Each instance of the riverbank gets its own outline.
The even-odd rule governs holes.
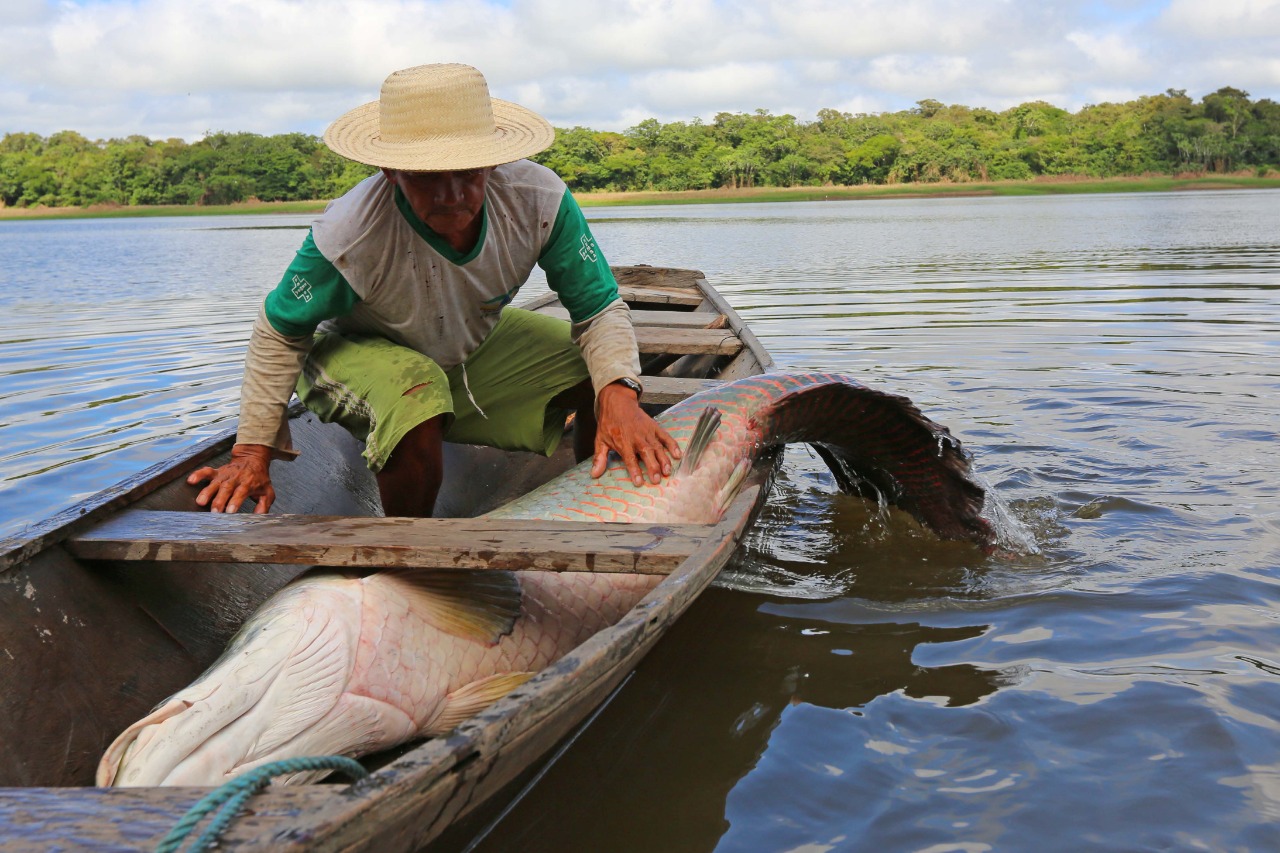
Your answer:
[[[1024,181],[1015,181],[806,187],[725,189],[666,192],[588,193],[574,195],[582,206],[643,205],[846,200],[896,198],[926,198],[1114,193],[1119,192],[1156,192],[1221,189],[1280,189],[1280,174],[1272,173],[1265,177],[1242,175],[1214,176],[1151,176],[1103,179],[1067,176]]]
[[[842,186],[720,189],[671,192],[595,192],[574,194],[581,206],[657,205],[924,198],[1049,195],[1130,192],[1158,192],[1226,189],[1280,189],[1280,174],[1271,171],[1265,178],[1251,175],[1196,176],[1152,176],[1099,179],[1067,176],[1016,181]],[[247,202],[227,205],[95,206],[84,208],[0,208],[0,220],[263,214],[314,214],[323,211],[327,200],[291,202]]]

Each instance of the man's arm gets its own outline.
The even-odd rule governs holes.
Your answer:
[[[609,450],[619,453],[635,485],[643,483],[641,465],[655,484],[672,472],[671,459],[681,457],[677,443],[639,406],[639,393],[628,385],[641,386],[639,356],[629,310],[621,300],[613,274],[593,237],[579,207],[566,189],[553,230],[539,260],[551,286],[571,314],[573,339],[578,343],[588,367],[596,397],[597,434],[592,476],[598,477],[606,470]]]
[[[267,513],[276,496],[269,476],[269,463],[274,458],[290,459],[297,455],[291,446],[286,411],[311,343],[315,328],[326,319],[348,313],[358,300],[341,274],[318,252],[310,233],[277,287],[268,295],[254,323],[247,354],[241,392],[240,421],[230,461],[219,468],[203,467],[188,476],[188,484],[209,483],[197,494],[196,503],[215,512],[237,512],[246,499],[256,499],[255,513]]]

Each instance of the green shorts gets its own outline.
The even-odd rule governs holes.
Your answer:
[[[303,404],[326,422],[338,422],[365,444],[364,456],[371,471],[380,471],[399,441],[414,427],[441,414],[446,414],[446,441],[552,454],[562,437],[568,411],[548,406],[553,397],[590,377],[577,345],[571,341],[569,322],[509,306],[503,310],[497,326],[466,362],[445,373],[431,358],[380,337],[329,332],[317,335],[296,387]]]

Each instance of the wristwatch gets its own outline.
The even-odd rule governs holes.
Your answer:
[[[614,381],[636,392],[638,398],[643,394],[643,387],[635,380],[628,377],[623,377]]]

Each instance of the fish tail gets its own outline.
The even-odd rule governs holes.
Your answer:
[[[774,400],[754,415],[764,443],[772,445],[796,442],[810,442],[830,468],[843,491],[876,499],[882,498],[911,514],[943,539],[969,540],[987,549],[993,545],[996,532],[981,515],[986,493],[970,476],[970,457],[947,429],[926,417],[908,398],[871,389],[843,376],[818,374],[777,378],[791,380]]]

